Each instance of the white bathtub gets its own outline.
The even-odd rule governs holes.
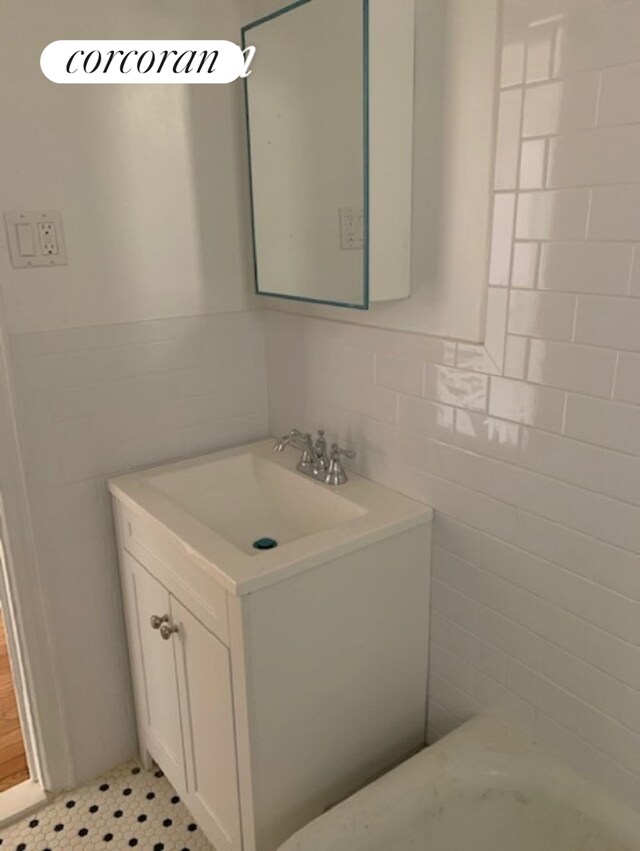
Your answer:
[[[425,851],[640,851],[640,813],[635,813],[606,796],[536,748],[522,743],[510,728],[490,716],[479,716],[324,814],[290,838],[279,851],[408,851],[416,848]]]

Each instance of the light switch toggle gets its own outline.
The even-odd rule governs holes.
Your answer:
[[[21,257],[33,257],[35,254],[35,247],[33,230],[31,224],[18,224],[15,226],[18,249]]]

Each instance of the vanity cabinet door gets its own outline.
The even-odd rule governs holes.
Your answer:
[[[188,778],[188,806],[218,851],[239,851],[241,843],[239,800],[230,658],[229,651],[193,614],[172,597],[171,601],[172,621],[177,626],[176,641],[178,681],[185,742],[185,756]]]
[[[137,562],[126,554],[131,580],[135,614],[138,651],[137,670],[134,675],[143,678],[143,688],[137,690],[144,702],[144,707],[138,707],[138,715],[144,726],[143,735],[144,745],[163,770],[172,784],[182,791],[186,788],[186,777],[180,713],[176,674],[176,649],[174,640],[163,640],[160,629],[152,627],[152,618],[166,618],[165,623],[170,624],[171,611],[169,592]]]

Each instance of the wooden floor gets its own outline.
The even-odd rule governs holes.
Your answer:
[[[0,612],[0,793],[28,779],[29,775],[12,676],[8,651],[3,617]]]

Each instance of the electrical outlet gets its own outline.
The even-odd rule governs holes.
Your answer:
[[[67,259],[62,218],[58,211],[49,210],[6,212],[4,216],[11,263],[14,268],[29,268],[33,267],[67,265]]]
[[[340,219],[340,246],[342,250],[362,250],[364,247],[364,212],[363,208],[351,207],[342,207],[339,209]]]
[[[42,254],[47,255],[55,255],[59,253],[56,228],[54,222],[49,221],[38,222],[38,229]]]

